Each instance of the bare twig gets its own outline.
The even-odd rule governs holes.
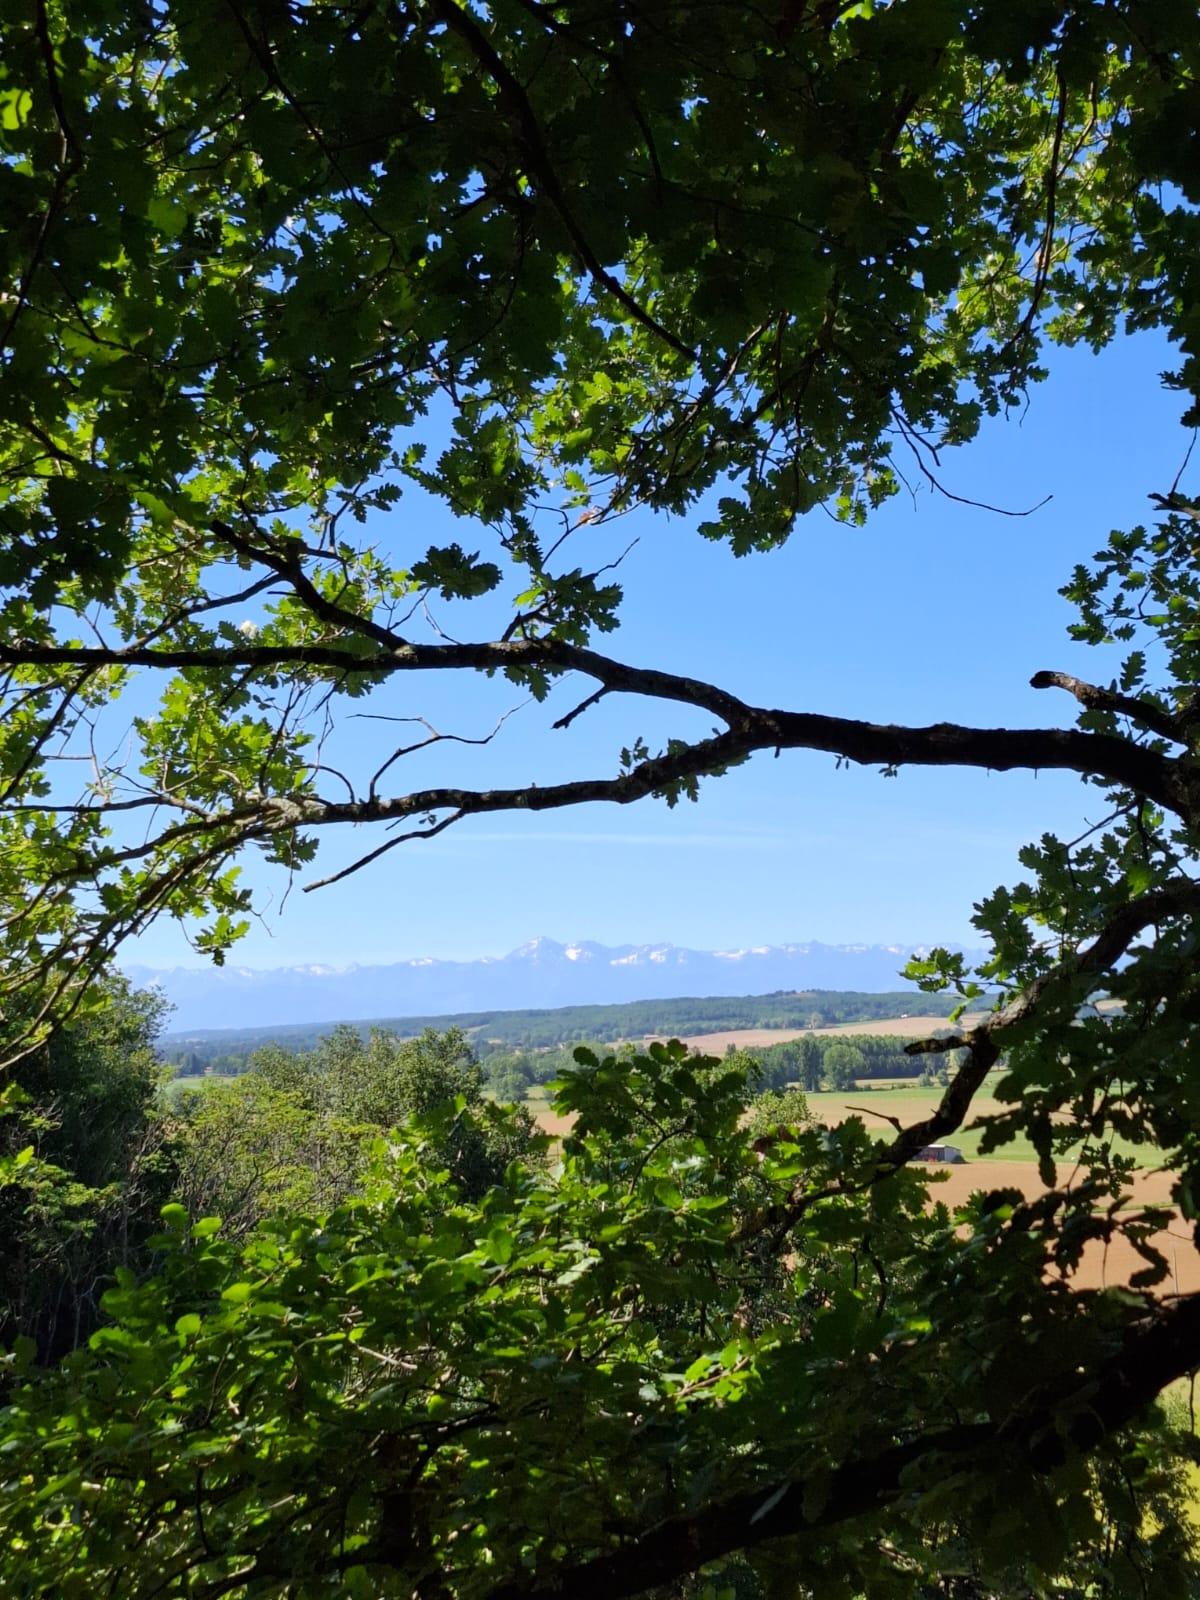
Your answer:
[[[392,838],[347,866],[330,875],[304,886],[305,893],[339,882],[371,864],[391,850],[412,839],[432,839],[459,820],[463,813],[453,813],[441,821],[427,828],[410,830]]]
[[[603,686],[586,698],[572,710],[555,721],[552,725],[553,730],[563,730],[570,726],[572,722],[606,696],[610,691],[607,687]]]

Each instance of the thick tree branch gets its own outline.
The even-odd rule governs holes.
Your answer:
[[[576,780],[553,785],[479,791],[447,787],[341,803],[310,798],[271,802],[277,813],[265,819],[267,831],[293,820],[298,827],[396,820],[417,814],[451,809],[464,816],[510,811],[542,812],[595,801],[627,805],[694,777],[716,773],[767,747],[823,749],[856,761],[1002,768],[1057,767],[1098,774],[1124,782],[1171,805],[1170,772],[1141,771],[1124,756],[1150,754],[1119,739],[1046,730],[965,729],[948,724],[919,729],[888,727],[814,715],[751,711],[748,728],[732,730],[649,759],[616,778]]]
[[[1063,769],[1120,784],[1188,818],[1200,803],[1200,776],[1186,757],[1172,758],[1118,736],[1054,729],[975,728],[952,724],[908,727],[750,706],[722,689],[693,678],[624,664],[591,650],[550,638],[461,644],[404,645],[366,657],[343,645],[252,645],[228,647],[106,649],[98,647],[0,643],[0,666],[136,667],[274,670],[301,667],[381,676],[408,671],[542,669],[582,672],[611,690],[688,704],[717,714],[731,729],[716,746],[710,739],[687,747],[669,763],[671,780],[698,775],[762,749],[814,749],[890,769],[905,765],[976,767],[991,770]],[[332,806],[310,820],[371,821],[443,806],[470,812],[512,809],[545,809],[596,799],[627,803],[662,786],[658,781],[640,788],[621,778],[506,791],[433,790],[357,808],[353,815],[340,816]]]
[[[1100,1441],[1137,1417],[1166,1385],[1194,1369],[1200,1344],[1200,1295],[1178,1300],[1131,1327],[1120,1350],[1084,1380],[1076,1369],[1054,1375],[1009,1417],[938,1430],[839,1466],[827,1477],[815,1511],[812,1487],[804,1477],[766,1483],[657,1525],[608,1554],[531,1579],[502,1585],[491,1592],[490,1600],[538,1600],[570,1596],[574,1600],[621,1600],[676,1579],[726,1555],[782,1537],[817,1533],[888,1508],[909,1491],[911,1470],[920,1462],[942,1475],[963,1471],[1000,1452],[1017,1470],[1050,1472],[1073,1452],[1093,1450]]]
[[[750,713],[751,708],[726,690],[686,676],[629,666],[593,651],[551,638],[519,639],[465,643],[409,644],[389,635],[378,654],[361,654],[344,641],[316,644],[155,647],[139,644],[119,648],[0,641],[0,666],[72,666],[89,669],[142,667],[156,670],[321,669],[348,675],[380,676],[417,671],[470,670],[485,671],[532,668],[582,672],[615,690],[701,706],[729,722]],[[326,619],[347,630],[353,625],[346,615]]]
[[[1190,811],[1196,802],[1197,776],[1181,762],[1147,750],[1119,737],[1085,733],[1074,730],[975,728],[946,723],[914,728],[875,724],[808,713],[767,712],[778,732],[777,747],[823,749],[858,762],[893,768],[903,765],[968,766],[990,770],[1043,769],[1070,770],[1119,783],[1175,811]]]

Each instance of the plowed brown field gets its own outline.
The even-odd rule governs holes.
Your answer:
[[[1034,1163],[982,1159],[931,1170],[945,1175],[931,1187],[935,1197],[952,1206],[963,1203],[975,1190],[1017,1188],[1028,1199],[1045,1192]],[[1154,1241],[1168,1263],[1169,1277],[1158,1289],[1159,1293],[1190,1293],[1200,1290],[1200,1253],[1193,1242],[1188,1224],[1172,1209],[1163,1213]],[[1117,1287],[1128,1283],[1132,1275],[1147,1264],[1125,1238],[1118,1236],[1108,1245],[1096,1240],[1086,1247],[1081,1265],[1070,1281],[1077,1288]],[[1171,1173],[1145,1170],[1135,1175],[1134,1206],[1170,1206]]]

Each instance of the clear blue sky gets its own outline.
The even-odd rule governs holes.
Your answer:
[[[1169,489],[1189,442],[1178,424],[1183,402],[1157,382],[1171,354],[1159,340],[1136,339],[1096,357],[1085,351],[1053,353],[1053,377],[1034,392],[1025,415],[989,423],[975,445],[944,456],[943,483],[963,495],[1019,509],[1053,495],[1037,513],[1020,520],[949,502],[920,487],[877,512],[863,531],[843,528],[814,512],[781,552],[739,560],[695,535],[700,512],[686,519],[639,516],[605,531],[584,530],[576,559],[590,567],[640,537],[621,569],[626,588],[622,629],[598,644],[620,658],[709,678],[758,703],[886,721],[1022,726],[1073,721],[1067,696],[1027,688],[1032,672],[1052,666],[1104,681],[1116,670],[1116,652],[1090,651],[1066,639],[1070,608],[1056,593],[1075,563],[1099,548],[1110,528],[1146,520],[1148,491]],[[593,806],[556,814],[470,819],[432,842],[406,844],[360,875],[277,907],[284,883],[251,862],[247,880],[272,887],[277,905],[234,952],[237,965],[376,963],[423,955],[457,959],[502,953],[537,934],[610,943],[665,941],[706,949],[813,939],[831,942],[973,941],[971,904],[996,884],[1018,878],[1017,848],[1047,829],[1071,834],[1096,813],[1098,794],[1070,776],[905,770],[893,780],[820,754],[785,751],[703,785],[698,805]],[[562,684],[547,710],[526,705],[485,752],[445,746],[402,763],[396,789],[447,781],[477,785],[613,775],[619,749],[641,733],[652,748],[671,734],[704,734],[712,719],[615,696],[557,735],[547,725],[591,687]],[[445,730],[477,735],[522,698],[509,685],[477,683],[463,673],[442,684],[389,687],[389,702],[349,707],[428,716]],[[487,551],[489,538],[410,492],[392,519],[370,530],[402,564],[449,537]],[[165,923],[126,948],[123,958],[160,966],[198,963],[180,933]],[[348,760],[387,750],[388,725],[361,720],[345,725],[340,749]],[[386,836],[328,837],[313,876],[333,870]],[[477,606],[437,615],[455,637],[486,636]]]

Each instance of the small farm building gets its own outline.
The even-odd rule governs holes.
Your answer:
[[[960,1163],[964,1160],[961,1150],[953,1145],[943,1144],[934,1144],[921,1148],[916,1159],[931,1162]]]

